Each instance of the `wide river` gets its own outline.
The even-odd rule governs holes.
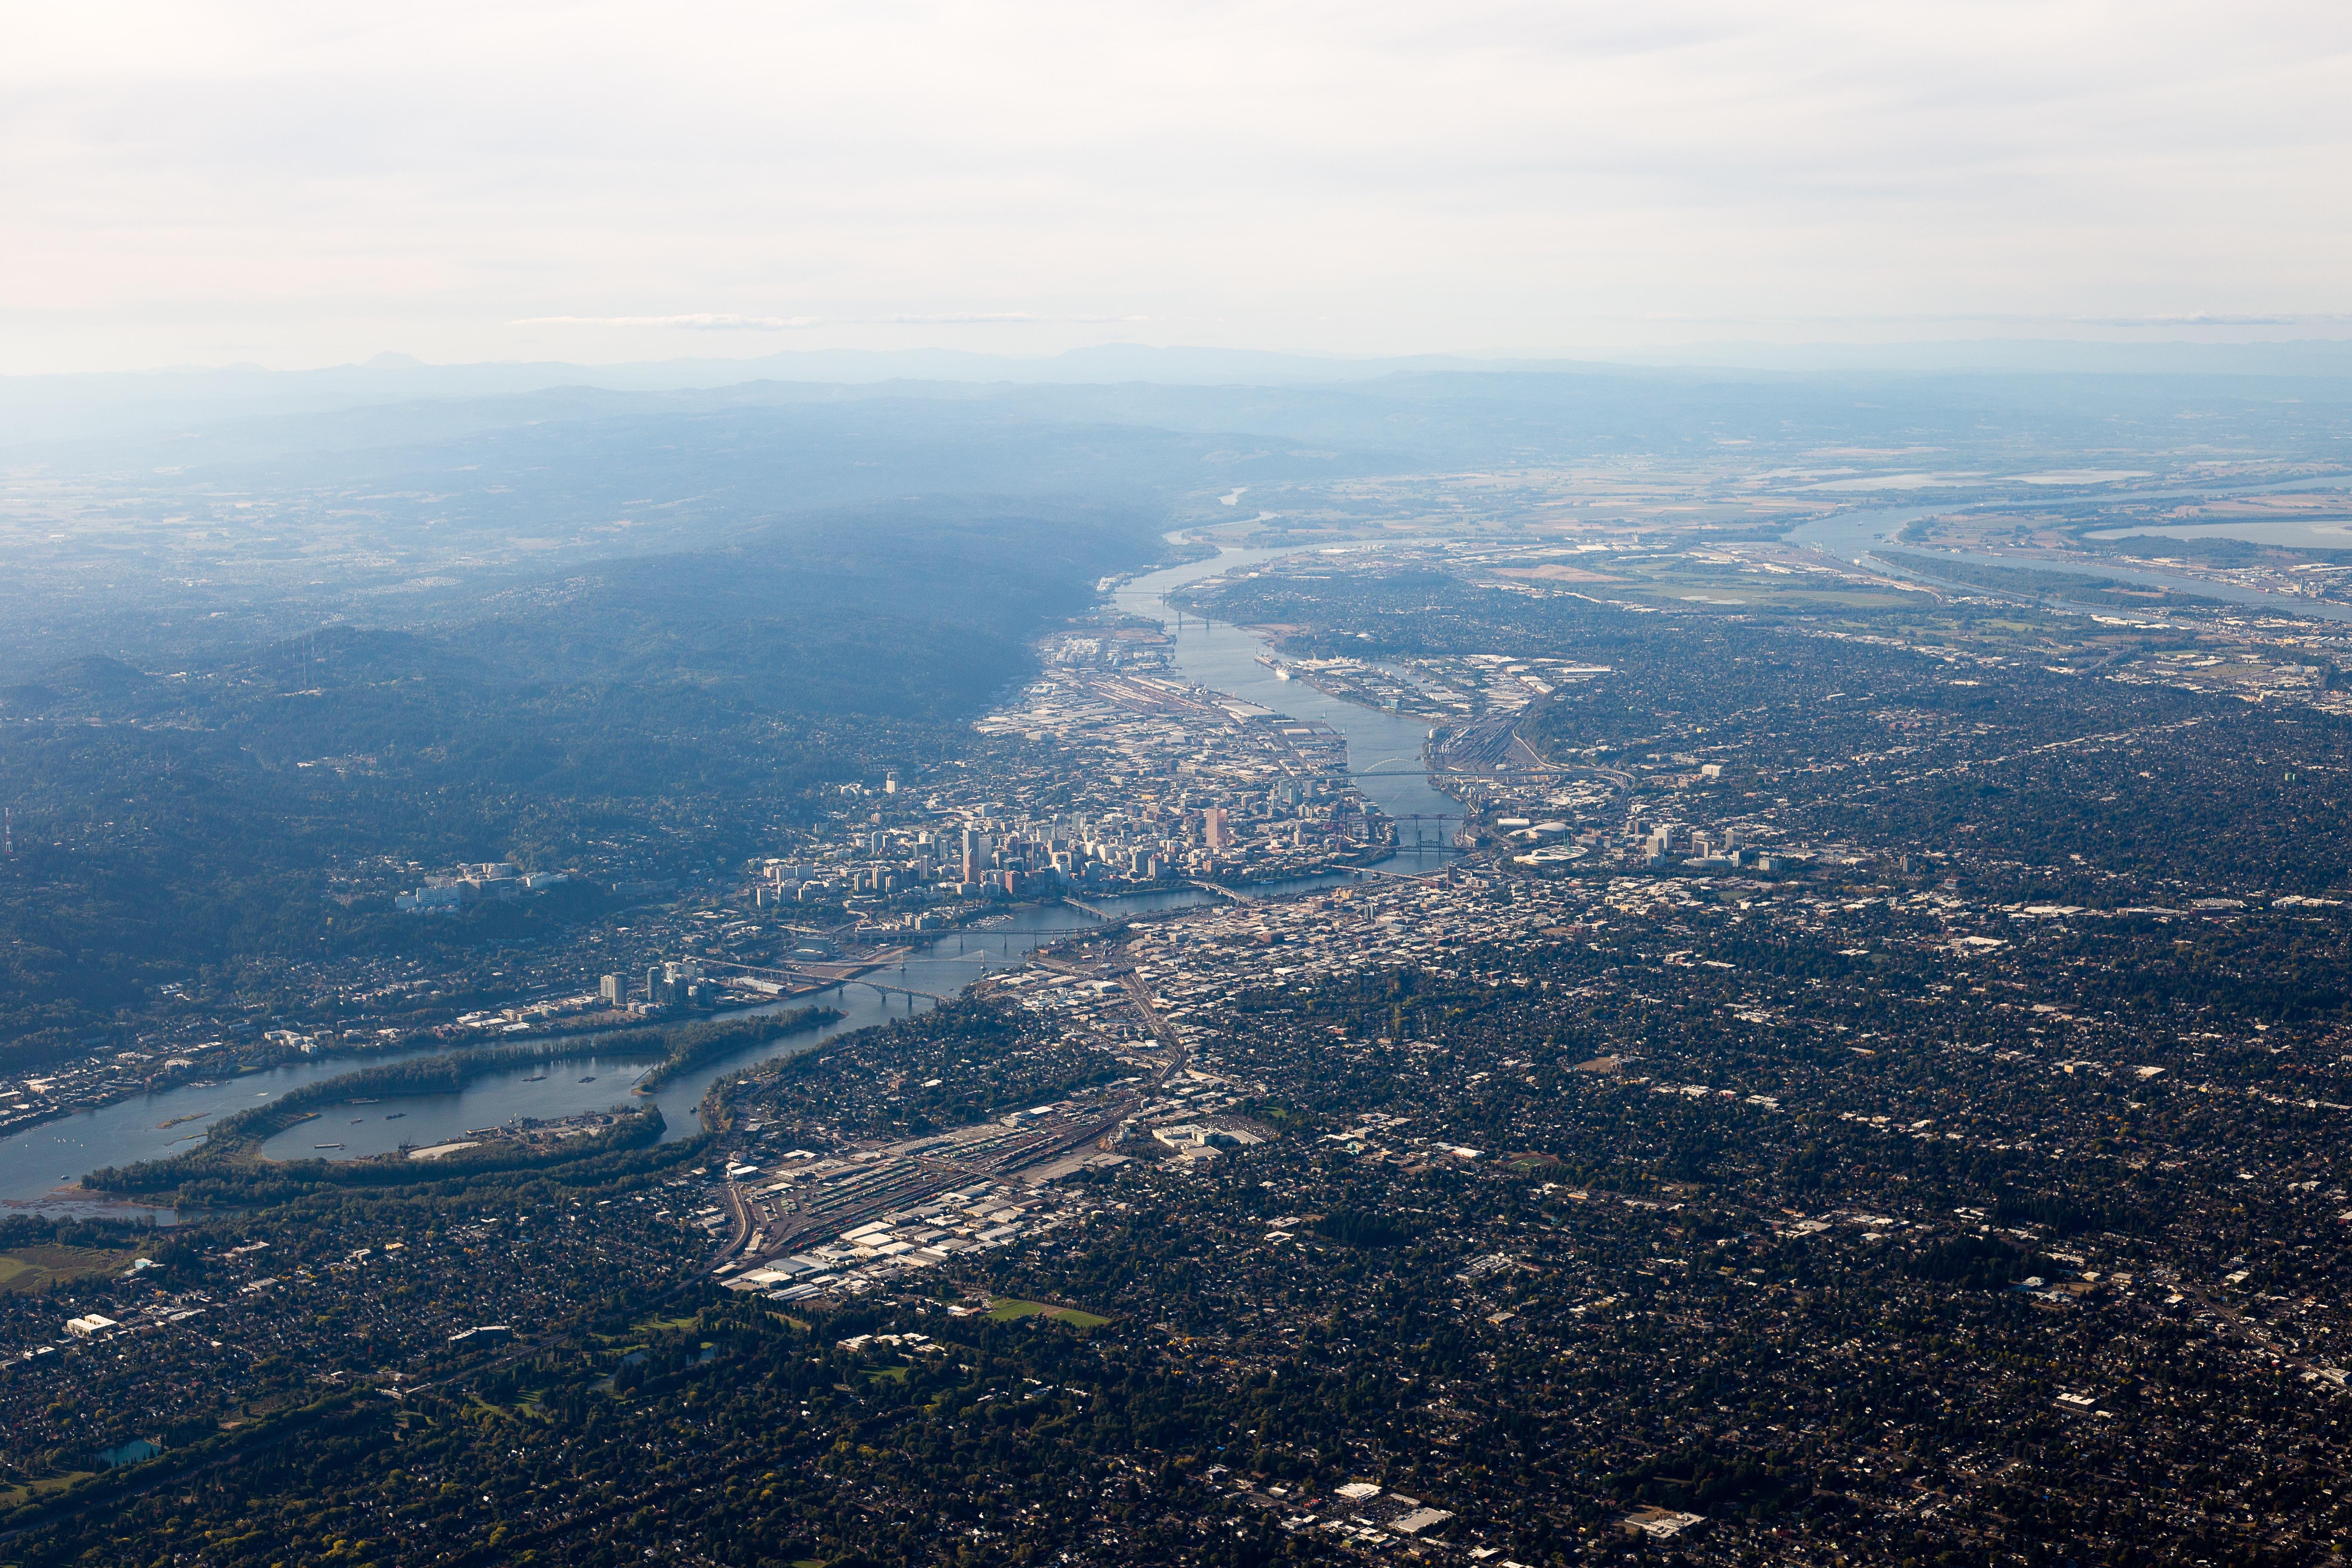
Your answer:
[[[820,1031],[716,1059],[647,1098],[630,1093],[652,1060],[598,1053],[590,1040],[545,1039],[548,1059],[477,1079],[460,1092],[334,1106],[272,1138],[264,1147],[270,1158],[359,1158],[411,1144],[428,1147],[519,1115],[557,1118],[649,1099],[663,1110],[672,1140],[699,1130],[695,1109],[712,1081],[776,1054],[805,1049],[841,1034],[906,1016],[932,1004],[855,984],[775,1005],[783,1009],[816,1002],[840,1010],[842,1018]],[[1175,666],[1184,678],[1296,717],[1323,721],[1345,735],[1359,785],[1372,798],[1399,821],[1400,851],[1378,864],[1404,873],[1433,867],[1454,855],[1450,824],[1433,819],[1460,808],[1431,787],[1419,764],[1424,725],[1338,700],[1301,682],[1280,680],[1255,660],[1265,646],[1244,630],[1185,616],[1180,628],[1164,595],[1187,583],[1289,552],[1232,552],[1134,580],[1115,595],[1119,607],[1161,619],[1177,631]],[[94,1168],[162,1157],[192,1147],[214,1120],[281,1096],[294,1088],[370,1066],[433,1053],[422,1050],[369,1058],[333,1058],[172,1088],[28,1129],[0,1142],[0,1202],[11,1207],[96,1210],[90,1199],[68,1194],[79,1175]],[[916,990],[950,996],[984,973],[1019,963],[1034,949],[1099,922],[1085,910],[1056,904],[1017,908],[987,926],[954,932],[875,979]],[[1146,912],[1202,903],[1214,895],[1182,889],[1087,902],[1113,912]]]
[[[2082,505],[2087,498],[2079,495],[2058,499],[2010,500],[1866,509],[1837,513],[1800,525],[1785,535],[1787,543],[1813,546],[1843,560],[1853,563],[1878,546],[1894,546],[1903,527],[1917,519],[1991,507],[2005,512]],[[2032,568],[2178,589],[2200,597],[2320,619],[2352,620],[2352,609],[2315,600],[2174,574],[2109,564],[2008,557],[1959,551],[1957,558],[1983,565]],[[2158,523],[2133,524],[2127,531],[2185,538],[2216,535],[2342,549],[2348,542],[2340,531],[2307,524],[2234,523],[2183,528]],[[2307,479],[2257,484],[2116,493],[2117,500],[2202,499],[2225,494],[2254,494],[2342,489],[2343,479]],[[2119,531],[2104,531],[2093,537],[2115,537]]]

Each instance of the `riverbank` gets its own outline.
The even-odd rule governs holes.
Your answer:
[[[268,1147],[289,1132],[312,1140],[331,1124],[325,1114],[331,1107],[372,1106],[458,1091],[471,1079],[520,1065],[542,1067],[563,1058],[527,1047],[492,1047],[420,1058],[315,1081],[273,1100],[217,1120],[197,1147],[163,1158],[95,1169],[82,1180],[89,1193],[115,1199],[169,1196],[215,1205],[268,1201],[320,1186],[385,1186],[478,1172],[516,1170],[658,1142],[666,1127],[658,1108],[617,1107],[601,1115],[541,1121],[420,1149],[404,1142],[394,1150],[342,1160],[318,1158],[319,1151],[342,1151],[344,1142],[314,1143],[304,1159],[270,1158]]]
[[[359,1068],[434,1059],[469,1047],[414,1037],[378,1044],[318,1038],[310,1051],[255,1040],[224,1047],[167,1074],[127,1082],[105,1100],[47,1108],[14,1137],[0,1134],[0,1202],[41,1208],[87,1201],[59,1195],[86,1171],[169,1157],[193,1127]],[[1227,883],[1225,894],[1186,885],[992,910],[968,924],[925,932],[887,962],[805,994],[724,1008],[701,1022],[716,1023],[780,1014],[821,998],[832,1019],[781,1042],[786,1053],[819,1047],[830,1038],[919,1013],[996,969],[1018,964],[1033,948],[1092,925],[1197,906],[1218,897],[1275,898],[1382,870],[1414,872],[1448,864],[1457,853],[1435,823],[1399,823],[1399,845],[1376,847],[1371,864],[1335,867],[1316,877]],[[336,1155],[352,1162],[411,1145],[431,1146],[518,1116],[555,1120],[605,1109],[623,1095],[662,1110],[666,1142],[699,1134],[696,1106],[710,1084],[780,1052],[774,1038],[724,1050],[651,1083],[645,1079],[666,1053],[625,1044],[646,1022],[615,1018],[609,1026],[529,1034],[526,1044],[574,1065],[562,1074],[506,1069],[468,1079],[462,1088],[405,1100],[396,1120],[382,1110],[298,1139],[344,1143]],[[1423,730],[1275,679],[1255,658],[1265,645],[1237,628],[1188,623],[1178,640],[1179,665],[1187,678],[1285,711],[1306,705],[1347,738],[1359,786],[1391,817],[1457,810],[1419,773],[1371,773],[1380,763],[1416,760]],[[1227,568],[1231,552],[1171,570],[1207,574]],[[315,1151],[288,1144],[266,1152],[300,1157]]]
[[[1274,559],[1302,553],[1297,550],[1220,547],[1216,555],[1139,576],[1117,586],[1112,596],[1118,610],[1160,624],[1170,633],[1174,668],[1184,679],[1288,717],[1326,726],[1345,742],[1349,783],[1380,810],[1396,830],[1395,843],[1362,868],[1427,871],[1452,862],[1460,853],[1440,818],[1459,817],[1460,805],[1433,786],[1425,764],[1426,722],[1370,708],[1321,691],[1301,680],[1284,679],[1263,659],[1270,648],[1255,631],[1178,609],[1171,596],[1196,583]]]

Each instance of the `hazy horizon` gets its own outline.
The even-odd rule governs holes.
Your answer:
[[[613,363],[781,350],[932,348],[1032,356],[1136,338],[1292,353],[1602,359],[1719,345],[2024,339],[2124,343],[2343,337],[2351,329],[2342,115],[2352,16],[2294,0],[2231,7],[1937,5],[1895,12],[1823,0],[1759,12],[1688,0],[1633,15],[1591,8],[1239,8],[1133,16],[1049,4],[979,15],[921,3],[881,10],[705,7],[657,28],[613,5],[415,9],[382,21],[255,4],[24,17],[3,72],[10,184],[0,374],[248,362],[275,368],[357,363],[388,351],[442,363],[541,360]]]
[[[0,381],[131,378],[249,373],[285,377],[334,372],[429,372],[542,367],[602,373],[707,365],[716,374],[739,367],[751,378],[981,380],[1009,372],[1094,369],[1157,360],[1184,379],[1202,371],[1232,374],[1244,383],[1265,374],[1285,380],[1328,378],[1339,382],[1421,368],[1539,373],[1582,369],[1790,374],[1874,373],[1927,375],[1949,372],[2263,375],[2352,375],[2352,335],[2252,336],[2212,338],[1957,337],[1903,340],[1821,339],[1778,341],[1759,339],[1633,343],[1546,354],[1463,349],[1406,353],[1268,348],[1252,344],[1158,342],[1122,339],[1028,352],[926,342],[874,347],[745,347],[744,352],[557,356],[512,353],[434,359],[395,349],[296,363],[226,359],[29,371],[0,370]]]

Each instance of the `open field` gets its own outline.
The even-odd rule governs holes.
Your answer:
[[[0,1254],[0,1291],[36,1291],[53,1284],[68,1283],[89,1276],[119,1272],[133,1259],[135,1252],[49,1246],[35,1246]]]
[[[33,1479],[29,1483],[0,1488],[0,1509],[13,1508],[38,1497],[68,1489],[95,1475],[95,1471],[77,1470]]]
[[[1108,1323],[1112,1320],[1076,1309],[1028,1300],[1002,1299],[995,1301],[987,1315],[992,1321],[1002,1322],[1029,1316],[1041,1316],[1068,1323],[1082,1329],[1093,1329]]]

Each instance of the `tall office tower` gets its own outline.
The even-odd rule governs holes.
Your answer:
[[[1206,843],[1213,851],[1223,851],[1231,847],[1233,839],[1225,808],[1213,805],[1204,812],[1204,827]]]
[[[602,1000],[610,1005],[620,1005],[625,1000],[625,984],[621,976],[615,973],[608,973],[601,976],[599,991]]]
[[[658,1002],[662,995],[662,986],[665,980],[664,966],[656,963],[648,968],[646,985],[646,995],[648,1002]]]

